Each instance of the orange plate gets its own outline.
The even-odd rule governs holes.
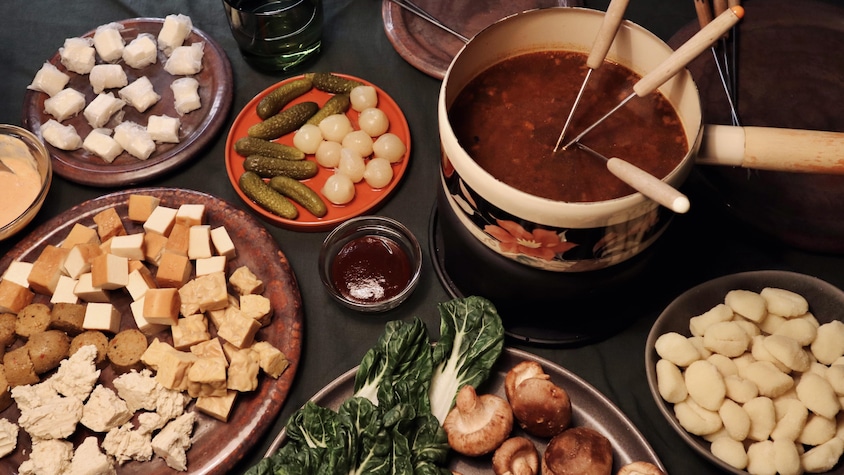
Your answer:
[[[326,216],[318,218],[296,203],[300,215],[294,220],[283,218],[264,209],[247,197],[238,185],[239,178],[244,171],[243,165],[244,157],[234,152],[234,143],[239,139],[247,136],[248,127],[261,121],[256,112],[256,107],[260,100],[281,85],[301,78],[302,76],[293,77],[269,87],[260,93],[247,104],[235,120],[228,135],[225,153],[227,173],[235,190],[244,202],[266,219],[283,227],[303,231],[325,231],[348,219],[364,214],[383,202],[395,189],[406,171],[410,154],[410,134],[407,122],[400,108],[383,90],[364,80],[352,76],[337,74],[343,77],[359,81],[365,84],[375,87],[378,97],[377,107],[385,112],[390,122],[388,132],[395,134],[405,143],[407,150],[401,160],[393,164],[394,177],[386,187],[379,189],[371,188],[364,180],[355,185],[355,198],[347,205],[335,205],[325,200],[328,210]],[[322,106],[332,94],[314,89],[291,102],[288,106],[305,101],[312,101]],[[327,178],[335,172],[321,166],[317,176],[301,181],[319,193]],[[356,130],[358,129],[358,113],[350,108],[347,114]],[[274,141],[293,146],[293,132]],[[307,155],[306,160],[316,161],[313,155]]]

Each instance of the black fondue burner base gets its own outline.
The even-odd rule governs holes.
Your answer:
[[[495,253],[471,235],[451,212],[440,212],[435,204],[431,213],[429,224],[429,254],[440,282],[452,298],[476,295],[488,298],[496,307],[502,319],[506,336],[520,342],[537,345],[576,347],[598,341],[614,335],[633,323],[634,309],[648,297],[647,286],[649,281],[646,263],[655,245],[629,260],[598,271],[571,273],[546,271],[523,265]]]

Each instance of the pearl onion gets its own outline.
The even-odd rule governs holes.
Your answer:
[[[323,140],[319,145],[315,153],[315,157],[318,164],[327,168],[336,168],[339,163],[342,147],[340,143],[336,142]]]
[[[321,190],[324,197],[334,204],[341,205],[348,203],[354,198],[355,192],[354,184],[349,177],[338,173],[336,173],[327,179]]]
[[[389,128],[390,123],[386,114],[381,109],[375,108],[368,108],[360,112],[358,121],[360,129],[364,131],[372,137],[376,137],[385,133]]]
[[[364,160],[355,150],[344,148],[341,150],[339,163],[336,170],[341,174],[348,176],[354,183],[361,181],[363,177],[366,165]]]
[[[306,154],[312,154],[316,153],[317,149],[323,140],[322,133],[317,125],[311,124],[304,124],[295,132],[293,139],[293,145]]]
[[[401,160],[407,151],[406,145],[403,142],[398,136],[392,133],[386,133],[377,138],[373,144],[373,152],[375,157],[379,157],[387,159],[391,163],[395,163]]]
[[[367,108],[374,107],[377,105],[377,92],[374,87],[366,85],[357,86],[350,91],[350,95],[351,107],[358,112],[362,111]]]
[[[364,178],[367,184],[374,188],[382,188],[388,185],[392,179],[393,175],[392,165],[385,158],[373,158],[366,164],[366,168],[364,174]]]
[[[319,128],[324,139],[340,143],[345,135],[354,130],[350,121],[345,114],[335,114],[327,117],[319,123]]]
[[[349,133],[344,137],[341,143],[344,148],[348,148],[354,150],[362,157],[367,157],[373,154],[373,139],[365,132],[361,130],[357,130]]]

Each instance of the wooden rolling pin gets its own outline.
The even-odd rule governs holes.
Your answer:
[[[809,173],[844,174],[844,133],[768,127],[741,127],[722,125],[704,125],[702,143],[695,162],[706,165],[736,166],[754,169]]]

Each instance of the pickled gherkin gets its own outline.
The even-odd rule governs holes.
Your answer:
[[[324,217],[327,213],[327,207],[325,203],[316,192],[304,184],[294,179],[284,176],[276,176],[269,180],[269,186],[274,190],[298,203],[317,217]]]
[[[243,165],[245,170],[254,172],[263,178],[271,178],[277,176],[286,176],[298,180],[312,178],[318,173],[318,166],[316,162],[306,160],[298,161],[289,160],[259,155],[250,155],[244,161]]]
[[[235,152],[245,157],[252,155],[259,155],[281,159],[290,160],[305,160],[306,154],[297,148],[289,145],[257,138],[253,137],[242,137],[235,142],[234,147]]]
[[[283,110],[277,114],[263,121],[253,125],[247,130],[247,134],[251,137],[268,140],[272,140],[278,138],[299,128],[312,116],[320,109],[317,102],[307,101],[295,104]]]
[[[256,108],[256,112],[261,119],[265,120],[281,111],[284,107],[294,99],[301,96],[309,91],[313,88],[313,83],[310,77],[306,76],[282,85],[272,91],[260,100]]]
[[[250,171],[246,171],[240,176],[238,184],[244,194],[263,208],[272,213],[287,219],[296,219],[299,213],[294,204],[284,196],[272,188],[257,174]]]

